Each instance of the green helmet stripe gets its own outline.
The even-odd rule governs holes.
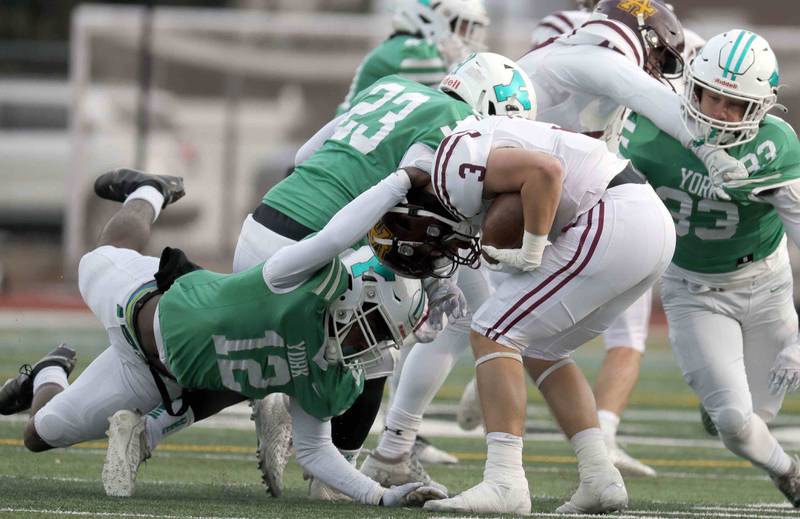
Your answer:
[[[739,58],[736,64],[735,70],[732,74],[731,80],[735,79],[736,74],[738,74],[741,66],[749,50],[757,36],[756,34],[752,34],[745,45],[744,49]]]
[[[731,63],[740,43],[744,36],[745,32],[743,30],[739,35],[735,42],[731,51],[729,54],[728,59],[726,63],[724,72],[722,77],[726,78],[730,70]]]

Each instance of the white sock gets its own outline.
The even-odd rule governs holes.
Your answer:
[[[353,450],[347,450],[339,449],[339,451],[346,460],[352,465],[356,468],[358,459],[361,450],[360,448]]]
[[[487,450],[487,459],[484,471],[484,481],[490,481],[506,486],[526,479],[522,463],[522,448],[523,444],[522,437],[502,432],[491,432],[486,434]]]
[[[776,439],[770,432],[765,422],[757,414],[752,414],[740,432],[734,435],[728,435],[721,431],[720,437],[727,448],[736,454],[748,460],[756,466],[761,468],[772,474],[784,475],[792,468],[792,460],[785,452]]]
[[[145,201],[151,205],[154,211],[154,216],[153,221],[155,222],[161,211],[161,209],[164,203],[164,197],[158,189],[149,185],[145,185],[138,188],[127,196],[123,204],[124,205],[133,200],[141,200]]]
[[[375,452],[382,457],[389,459],[397,459],[411,452],[422,421],[422,415],[412,415],[401,409],[393,405],[386,419],[386,426],[381,436],[379,444]]]
[[[570,440],[578,461],[578,467],[579,473],[583,474],[585,469],[591,470],[597,467],[607,467],[610,463],[606,446],[603,438],[603,434],[599,428],[589,428],[576,433]]]
[[[151,451],[161,442],[163,438],[187,427],[194,423],[194,415],[190,406],[184,415],[176,416],[171,416],[162,404],[147,414],[145,418],[145,424],[148,446]],[[173,408],[180,408],[182,401],[180,398],[172,402]]]
[[[52,366],[48,366],[40,370],[36,375],[33,382],[33,393],[35,394],[42,385],[47,384],[55,384],[62,388],[66,388],[69,384],[67,379],[67,375],[65,371],[61,366],[54,365]]]
[[[616,437],[618,428],[620,421],[620,417],[615,413],[611,411],[603,409],[599,409],[597,414],[600,427],[607,447],[611,448],[616,446]]]

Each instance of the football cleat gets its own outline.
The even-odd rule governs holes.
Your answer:
[[[288,409],[289,402],[287,395],[278,393],[268,394],[264,399],[250,402],[253,409],[251,417],[255,421],[258,445],[257,452],[258,466],[262,474],[262,479],[268,492],[274,497],[281,497],[283,490],[283,474],[293,450],[292,435],[292,421]]]
[[[30,408],[33,400],[33,383],[36,376],[42,369],[51,366],[61,366],[69,377],[76,364],[77,354],[72,348],[62,343],[32,366],[26,364],[20,367],[18,375],[6,381],[0,389],[0,414],[9,415],[24,411]]]
[[[95,180],[94,191],[100,198],[120,202],[124,202],[126,198],[138,188],[144,186],[151,186],[157,189],[164,197],[163,209],[170,204],[175,202],[185,195],[183,178],[179,177],[163,175],[151,175],[132,169],[121,168],[104,173]]]
[[[474,376],[465,387],[457,409],[457,420],[458,424],[463,430],[468,431],[473,430],[483,423],[482,411],[477,389],[477,384],[476,379]]]
[[[638,477],[655,477],[658,473],[651,467],[634,458],[617,446],[608,449],[609,458],[613,465],[624,475]]]
[[[699,407],[701,419],[702,424],[705,432],[711,436],[718,436],[718,431],[716,426],[711,417],[706,410],[702,404]]]
[[[414,456],[421,462],[427,464],[455,464],[459,461],[457,457],[432,445],[427,439],[421,436],[417,436],[412,449],[412,456]]]
[[[433,480],[416,457],[409,455],[404,456],[396,460],[391,460],[384,458],[372,452],[365,460],[360,469],[361,472],[383,486],[388,488],[406,483],[417,482],[436,487],[447,493],[446,487]]]
[[[620,511],[626,508],[628,504],[628,494],[620,472],[614,466],[610,466],[605,470],[590,474],[582,475],[579,487],[569,501],[557,508],[555,513],[566,514],[599,514]]]
[[[147,441],[145,423],[145,418],[137,413],[129,410],[120,410],[109,418],[108,445],[106,457],[102,471],[102,480],[106,495],[116,497],[131,497],[135,490],[135,482],[140,464],[151,456]]]
[[[510,486],[500,485],[490,481],[484,481],[452,498],[428,501],[422,507],[427,510],[442,512],[483,513],[493,513],[523,515],[529,515],[531,511],[531,501],[527,481],[523,479]]]
[[[351,502],[352,498],[336,490],[313,476],[309,476],[309,489],[308,493],[310,499],[332,502]]]
[[[787,474],[779,476],[770,475],[773,482],[778,489],[789,501],[795,508],[800,508],[800,461],[796,456],[792,461],[792,465],[790,470]]]

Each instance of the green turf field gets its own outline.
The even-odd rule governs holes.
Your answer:
[[[100,476],[105,444],[102,440],[67,449],[32,455],[21,446],[22,419],[18,417],[0,421],[0,517],[62,517],[221,518],[246,517],[407,517],[429,515],[417,510],[389,510],[346,504],[330,504],[305,500],[306,483],[294,462],[288,467],[285,498],[275,499],[265,495],[254,460],[255,435],[240,424],[235,428],[192,428],[167,439],[140,472],[135,498],[115,499],[104,496]],[[720,444],[703,432],[696,414],[697,401],[681,379],[661,331],[652,339],[640,381],[620,430],[628,452],[656,468],[661,476],[653,479],[625,479],[632,500],[629,510],[615,517],[682,518],[766,518],[798,516],[762,473],[722,449]],[[531,389],[525,459],[535,515],[549,517],[577,485],[576,463],[568,443],[559,437],[536,391]],[[64,339],[79,350],[79,371],[106,345],[103,333],[96,330],[78,330],[56,335],[49,330],[0,330],[0,380],[14,374],[21,363],[34,361],[53,347],[55,341]],[[456,454],[463,461],[453,466],[428,466],[430,474],[456,494],[481,480],[486,445],[481,438],[434,437],[434,444]],[[470,373],[470,362],[460,362],[435,401],[430,417],[435,420],[452,420],[454,406]],[[791,428],[800,424],[800,397],[790,397],[774,427],[796,451],[800,434]],[[602,359],[602,348],[592,343],[575,356],[590,378]]]

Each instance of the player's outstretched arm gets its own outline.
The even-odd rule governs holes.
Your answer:
[[[413,483],[387,489],[360,472],[343,457],[332,443],[329,421],[322,421],[306,413],[297,402],[292,399],[289,407],[293,423],[293,439],[297,460],[303,469],[327,485],[361,503],[390,507],[403,506],[422,506],[426,500],[448,497],[440,489],[433,487],[426,487],[419,483]]]
[[[285,289],[301,283],[320,268],[326,265],[342,252],[364,237],[375,222],[392,207],[400,202],[412,186],[412,178],[417,182],[421,182],[428,176],[423,173],[416,171],[409,173],[404,170],[398,170],[356,198],[336,213],[327,225],[314,236],[280,250],[264,264],[263,275],[269,286]]]

